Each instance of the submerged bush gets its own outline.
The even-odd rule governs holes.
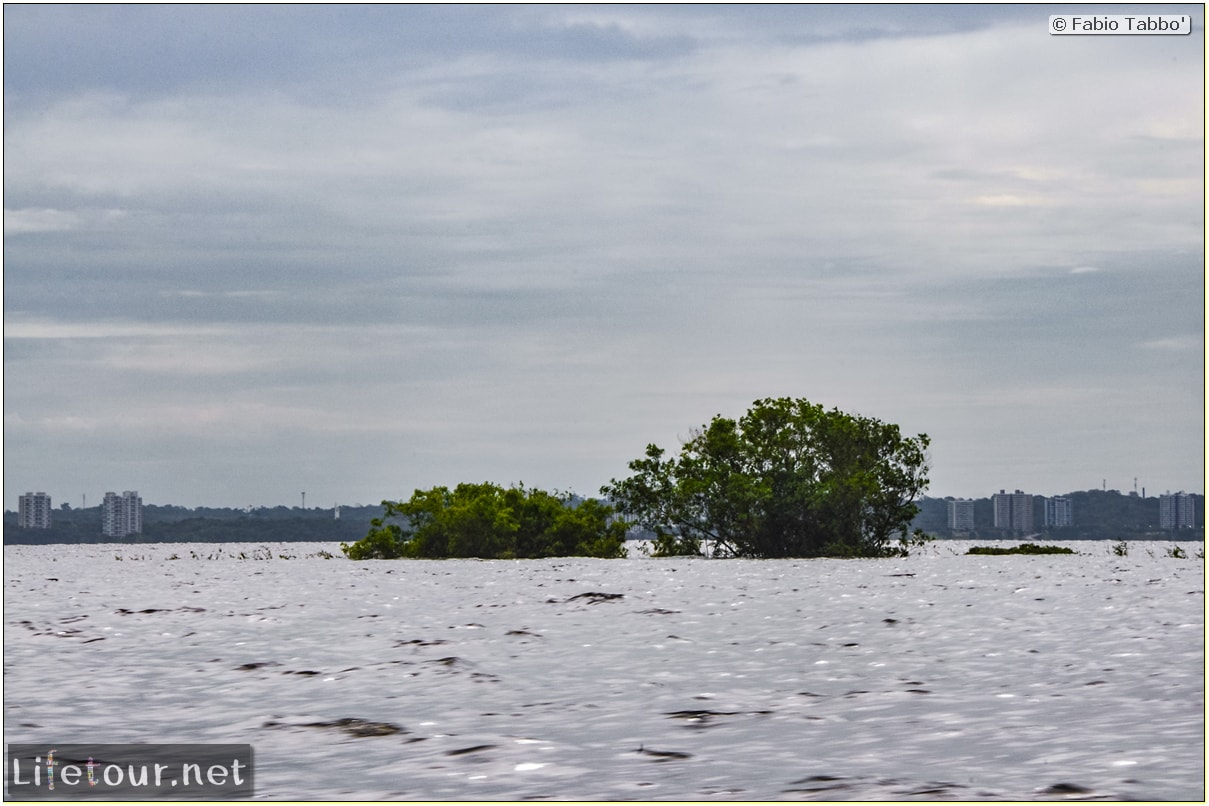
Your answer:
[[[492,483],[459,485],[452,491],[445,487],[416,491],[408,502],[383,501],[385,516],[373,520],[367,537],[351,545],[342,543],[341,548],[349,559],[448,558],[522,559],[563,556],[626,557],[625,536],[629,524],[616,517],[612,507],[594,499],[574,503],[569,495],[555,495],[542,490],[514,487],[506,489]],[[398,517],[406,523],[386,521]]]
[[[982,546],[971,547],[967,552],[968,555],[1013,555],[1017,554],[1030,555],[1053,554],[1073,554],[1077,553],[1070,548],[1052,545],[1039,545],[1031,543],[1026,543],[1010,548]]]
[[[759,400],[738,420],[717,415],[681,446],[679,457],[666,457],[664,449],[648,444],[644,457],[630,462],[631,477],[605,485],[600,491],[653,536],[652,549],[655,556],[702,555],[708,547],[711,556],[757,558],[906,556],[909,549],[928,539],[920,530],[910,535],[910,524],[920,509],[915,503],[928,485],[927,434],[905,438],[898,425],[813,404],[804,399],[779,398]]]

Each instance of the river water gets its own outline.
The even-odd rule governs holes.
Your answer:
[[[257,799],[886,800],[1203,800],[1205,796],[1204,559],[1194,544],[1133,543],[1122,557],[1106,542],[1071,543],[1076,556],[968,556],[966,543],[944,540],[900,560],[557,559],[534,561],[349,561],[327,544],[202,544],[9,546],[4,549],[4,729],[8,743],[245,743],[254,746]]]

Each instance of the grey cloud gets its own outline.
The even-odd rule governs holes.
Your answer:
[[[1032,27],[1044,7],[881,7],[252,7],[6,7],[6,77],[6,475],[15,481],[87,466],[95,478],[136,466],[140,451],[176,503],[245,504],[251,478],[298,467],[308,489],[340,484],[344,500],[370,500],[417,485],[490,478],[593,491],[652,440],[665,444],[717,412],[738,413],[758,395],[799,394],[896,421],[937,438],[937,493],[974,494],[995,483],[979,458],[1006,449],[1023,464],[1026,450],[986,430],[1039,429],[1028,450],[1042,451],[1048,439],[1068,457],[1105,452],[1092,441],[1122,417],[1136,427],[1116,450],[1123,468],[1153,440],[1135,410],[1146,406],[1156,421],[1192,423],[1197,372],[1167,380],[1203,323],[1203,179],[1188,167],[1202,161],[1203,73],[1182,68],[1154,43],[1056,41]],[[1125,106],[1103,86],[1160,80],[1165,88],[1146,108]],[[152,437],[110,463],[114,434],[137,435],[135,417],[154,425]],[[1037,485],[1064,485],[1080,471],[1074,458],[1048,463]],[[1197,464],[1172,447],[1163,458],[1184,474]],[[171,465],[171,453],[197,449],[196,468]],[[238,470],[228,482],[214,468],[228,453]],[[42,50],[59,37],[57,64]]]
[[[184,90],[205,92],[224,91],[234,83],[293,92],[303,86],[324,87],[357,96],[389,74],[476,54],[518,54],[563,60],[665,59],[684,55],[695,47],[692,38],[682,35],[639,37],[615,25],[560,22],[557,10],[537,7],[359,5],[351,8],[337,5],[162,6],[120,5],[12,6],[6,9],[7,28],[22,32],[7,39],[5,51],[6,93],[11,104],[31,103],[39,93],[115,89],[153,97]]]

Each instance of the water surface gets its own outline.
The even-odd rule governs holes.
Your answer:
[[[1185,558],[1167,556],[1172,543],[1134,543],[1123,558],[1101,542],[1071,543],[1079,556],[964,556],[966,543],[939,542],[906,559],[761,561],[682,559],[350,562],[329,544],[9,546],[5,548],[5,731],[8,742],[250,743],[255,747],[257,797],[276,799],[532,799],[751,800],[1204,799],[1204,561],[1188,543]]]

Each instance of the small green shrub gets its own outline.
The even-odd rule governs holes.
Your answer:
[[[980,546],[971,547],[967,552],[968,555],[1010,555],[1075,554],[1071,548],[1052,545],[1039,545],[1031,543],[1026,543],[1011,548]]]
[[[1127,542],[1123,540],[1113,545],[1112,550],[1115,555],[1123,557],[1128,556],[1128,546]]]

